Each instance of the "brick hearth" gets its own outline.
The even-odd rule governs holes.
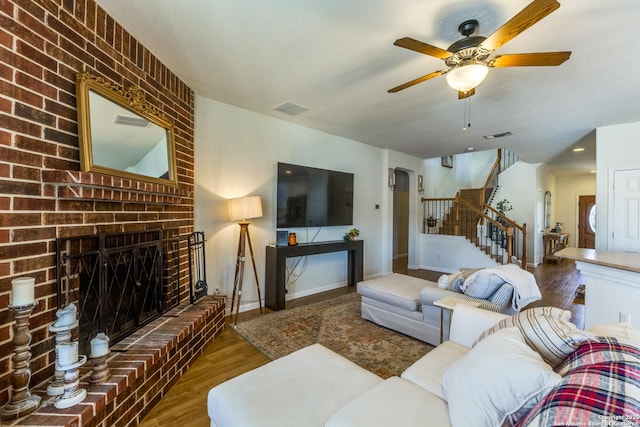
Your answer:
[[[225,328],[225,297],[204,297],[195,304],[181,304],[128,337],[113,347],[108,362],[112,377],[102,384],[93,385],[88,382],[91,361],[81,368],[81,387],[87,390],[87,398],[81,403],[71,408],[60,410],[47,403],[46,389],[33,391],[41,396],[45,404],[30,416],[11,422],[3,422],[2,426],[98,426],[103,427],[137,425],[147,413],[164,395],[208,345]]]

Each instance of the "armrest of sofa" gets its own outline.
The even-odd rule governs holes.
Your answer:
[[[480,303],[480,308],[494,312],[503,313],[511,315],[517,313],[512,307],[513,286],[505,282],[489,299],[474,298],[462,293],[453,291],[446,289],[439,288],[435,282],[421,289],[420,296],[421,304],[428,306],[433,306],[435,301],[446,297],[453,296],[463,299]]]
[[[469,306],[464,304],[457,304],[453,312],[449,337],[449,340],[470,348],[477,338],[487,329],[493,326],[508,316],[507,315]]]
[[[463,294],[446,289],[440,288],[434,283],[426,286],[420,291],[420,300],[423,305],[433,305],[434,302],[440,299],[451,296],[458,296],[463,297]]]

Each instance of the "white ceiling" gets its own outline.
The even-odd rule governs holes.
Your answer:
[[[506,147],[530,162],[549,162],[556,174],[584,173],[595,168],[595,127],[640,121],[640,32],[636,23],[640,15],[640,0],[560,0],[560,8],[500,48],[498,54],[571,50],[571,58],[559,67],[493,68],[471,99],[471,127],[463,132],[464,104],[441,76],[395,94],[386,93],[388,89],[433,71],[445,68],[442,60],[393,46],[394,40],[407,36],[445,49],[461,37],[456,28],[463,20],[478,19],[481,35],[488,36],[527,5],[529,0],[479,0],[473,1],[419,0],[96,0],[100,5],[193,89],[199,95],[382,148],[388,148],[422,158],[461,153],[471,146],[478,150]],[[310,109],[295,117],[273,110],[286,100]],[[514,135],[491,141],[481,136],[508,130]],[[579,154],[571,152],[574,146],[591,147]]]

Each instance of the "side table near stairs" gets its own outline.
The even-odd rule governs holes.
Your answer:
[[[543,244],[545,252],[543,262],[554,262],[557,264],[563,259],[553,254],[565,248],[567,245],[569,233],[547,233],[543,235]]]

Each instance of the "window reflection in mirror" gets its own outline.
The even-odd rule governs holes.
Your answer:
[[[94,163],[103,166],[119,170],[140,174],[151,177],[162,178],[168,178],[168,166],[167,135],[166,130],[144,118],[113,103],[91,90],[89,94],[91,130],[91,137]]]
[[[77,78],[78,118],[82,171],[96,172],[153,182],[177,184],[173,135],[173,125],[153,107],[146,103],[140,89],[133,87],[126,91],[120,87],[82,73]]]
[[[544,220],[544,228],[550,228],[551,224],[551,193],[548,191],[546,191],[544,197],[544,203],[545,201],[544,210],[545,217]]]

